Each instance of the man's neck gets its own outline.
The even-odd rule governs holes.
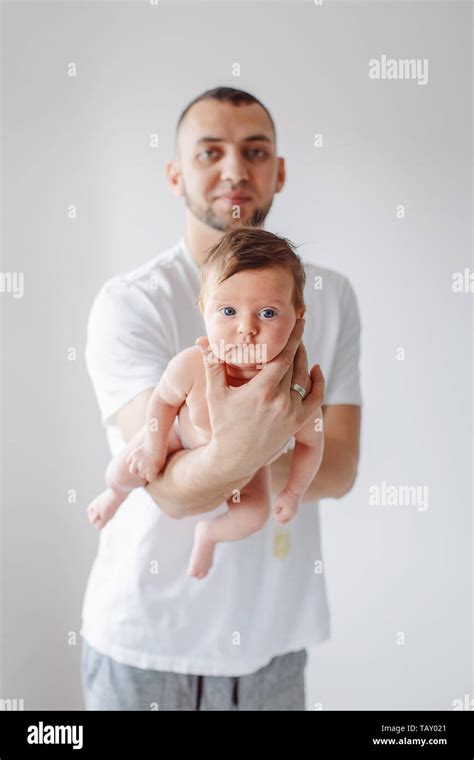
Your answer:
[[[202,264],[210,247],[214,245],[220,240],[224,233],[220,230],[216,230],[201,222],[188,209],[186,210],[185,237],[186,243],[193,259],[198,267]]]
[[[185,241],[192,257],[199,268],[205,259],[210,248],[218,242],[222,237],[224,232],[213,228],[205,224],[199,220],[186,208],[185,231]]]

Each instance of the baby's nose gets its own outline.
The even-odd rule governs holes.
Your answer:
[[[243,320],[239,326],[238,331],[241,336],[250,335],[256,335],[256,327],[254,323],[250,320]]]

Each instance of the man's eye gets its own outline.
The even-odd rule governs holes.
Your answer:
[[[251,158],[260,158],[266,155],[266,152],[262,149],[258,148],[260,149],[254,148],[256,149],[249,149],[247,152],[248,157]]]
[[[198,154],[198,158],[206,160],[206,159],[214,157],[218,152],[217,150],[213,149],[210,149],[202,151]],[[215,154],[213,155],[210,154]]]
[[[277,315],[277,313],[274,309],[268,308],[261,311],[260,313],[262,316],[263,314],[265,319],[269,319]]]
[[[220,310],[221,314],[222,312],[224,316],[233,316],[235,313],[235,309],[232,307],[222,307]],[[228,313],[228,312],[232,312],[233,313]]]

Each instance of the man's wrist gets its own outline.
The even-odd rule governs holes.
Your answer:
[[[254,473],[242,477],[234,462],[226,465],[229,458],[224,455],[215,441],[194,449],[178,451],[171,455],[164,469],[158,475],[156,479],[145,487],[160,508],[171,517],[181,518],[211,511],[232,495],[234,490],[241,490]]]
[[[217,438],[213,437],[209,443],[205,446],[206,451],[205,456],[210,471],[219,475],[220,480],[231,483],[246,482],[253,476],[258,468],[248,462],[245,457],[234,450],[229,450],[229,442],[220,442]]]

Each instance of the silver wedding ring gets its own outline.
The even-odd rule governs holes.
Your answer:
[[[305,388],[304,388],[300,385],[296,383],[292,383],[291,388],[293,390],[294,390],[299,393],[303,400],[306,394]]]

